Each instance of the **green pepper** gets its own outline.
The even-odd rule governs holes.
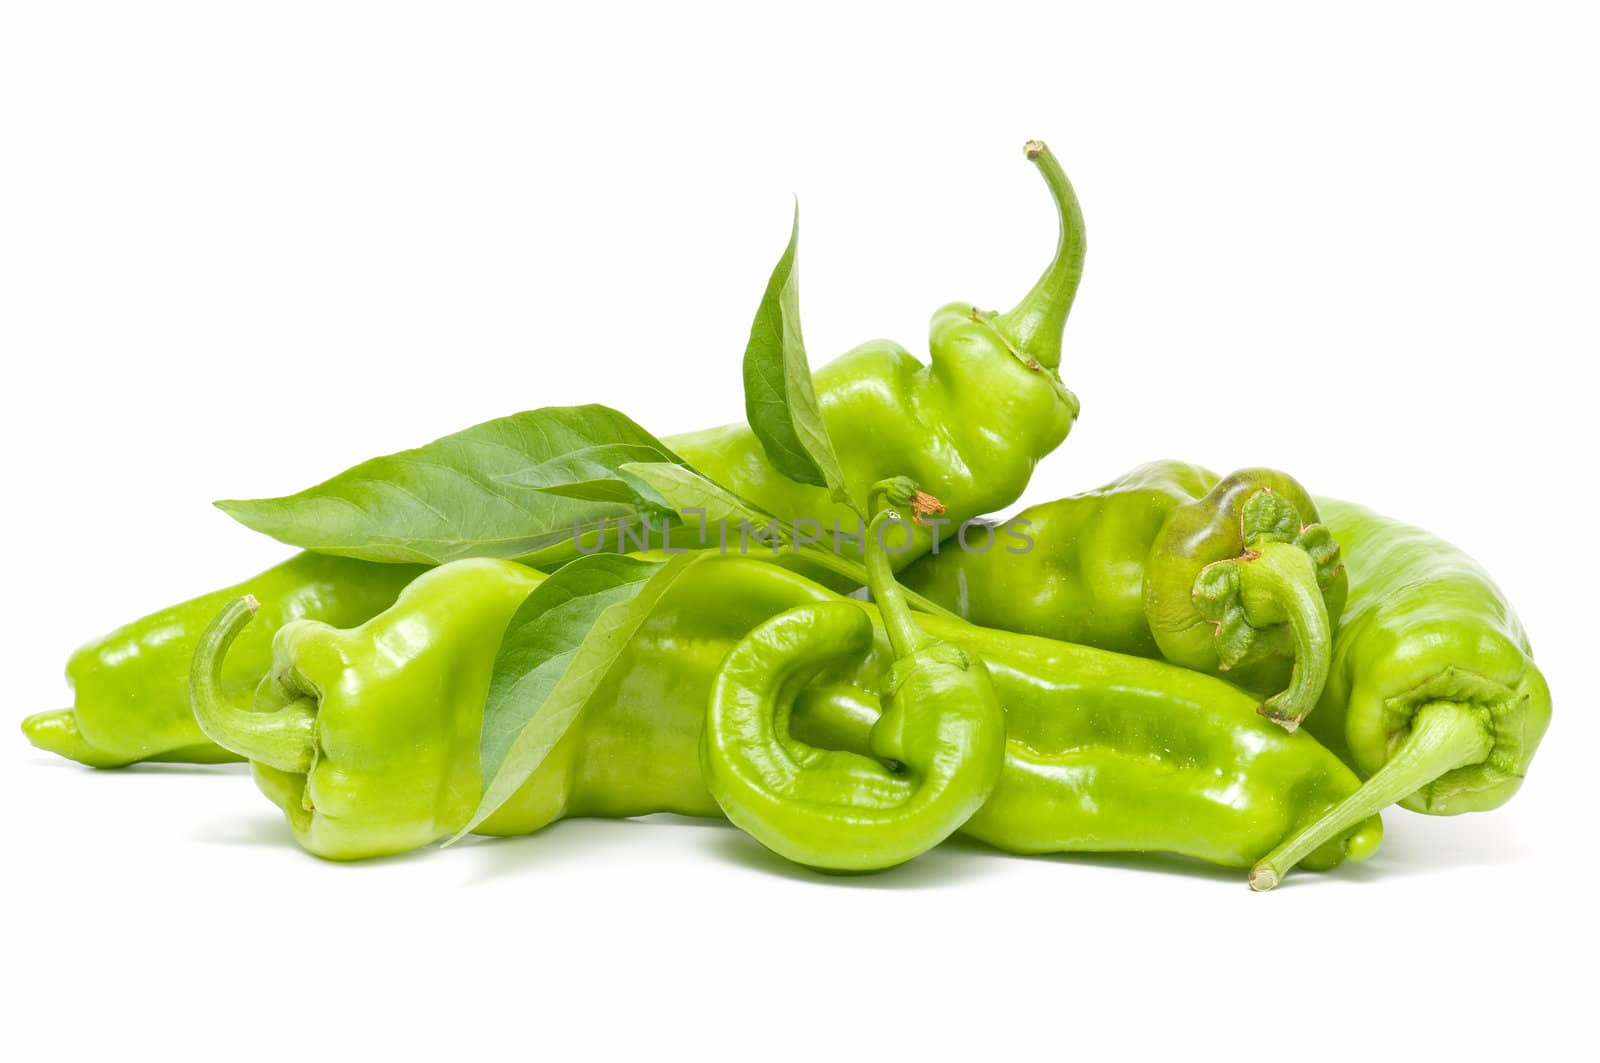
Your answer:
[[[1162,663],[918,616],[926,632],[985,662],[1007,716],[1006,760],[990,803],[1005,802],[992,817],[983,809],[962,829],[1016,851],[1165,850],[1241,867],[1357,789],[1357,776],[1307,735],[1287,734],[1254,714],[1254,700],[1223,682]],[[449,586],[460,567],[508,562],[456,562],[423,576],[428,593],[412,590],[364,629],[384,636],[379,654],[371,641],[320,629],[306,645],[340,647],[344,653],[318,652],[299,666],[337,706],[336,718],[310,727],[314,743],[349,734],[364,736],[357,750],[346,740],[313,755],[310,777],[304,772],[305,716],[317,699],[298,697],[295,641],[282,643],[290,660],[262,685],[260,709],[298,703],[296,711],[253,721],[206,689],[230,630],[249,617],[233,609],[197,658],[197,710],[202,717],[220,700],[222,718],[249,726],[215,734],[242,754],[263,753],[287,768],[257,763],[256,781],[288,817],[298,842],[319,855],[343,858],[401,852],[456,833],[467,823],[480,787],[476,730],[498,640],[493,626]],[[710,691],[731,650],[764,620],[807,603],[842,603],[865,611],[875,626],[871,653],[834,662],[794,707],[791,733],[812,745],[864,753],[894,656],[876,607],[851,601],[794,572],[750,558],[706,556],[666,591],[586,706],[524,784],[475,832],[493,835],[528,834],[566,816],[624,817],[664,811],[706,817],[722,815],[703,779],[700,750]],[[1381,830],[1375,817],[1327,841],[1311,859],[1314,867],[1363,856],[1376,846]],[[537,575],[508,568],[494,612],[501,624]],[[338,822],[318,825],[320,795],[335,802]]]
[[[1054,258],[1032,289],[1014,309],[1002,314],[956,302],[935,312],[930,327],[930,364],[925,366],[899,344],[877,339],[853,349],[814,372],[815,395],[853,496],[864,497],[873,483],[904,474],[944,501],[953,525],[1011,504],[1026,487],[1036,463],[1065,440],[1080,406],[1058,375],[1063,330],[1080,278],[1086,244],[1081,211],[1067,176],[1047,147],[1035,140],[1025,150],[1044,176],[1059,214],[1059,238]],[[668,438],[668,445],[703,474],[785,521],[815,520],[823,531],[860,531],[856,511],[830,499],[828,490],[791,481],[772,466],[750,426],[738,424]],[[894,560],[899,568],[930,548],[936,529],[921,528]]]
[[[303,553],[239,584],[173,606],[126,625],[78,650],[68,661],[67,676],[75,695],[73,708],[36,713],[23,721],[22,730],[34,746],[97,768],[118,767],[140,761],[215,763],[239,759],[205,738],[190,712],[188,688],[190,665],[200,634],[227,601],[250,594],[270,603],[264,624],[239,642],[222,679],[225,691],[251,690],[268,667],[271,633],[284,624],[305,617],[343,626],[360,623],[391,605],[404,586],[423,570],[413,565],[388,565]]]
[[[1005,758],[996,790],[961,831],[1013,852],[1167,851],[1233,867],[1247,867],[1298,826],[1313,821],[1360,786],[1355,773],[1308,735],[1287,733],[1255,713],[1255,700],[1225,682],[1164,663],[918,614],[918,627],[984,662],[1006,714]],[[696,817],[722,814],[707,788],[699,754],[709,694],[729,654],[755,626],[798,605],[840,602],[862,608],[874,623],[873,650],[865,655],[842,654],[820,672],[795,702],[788,725],[792,738],[811,747],[872,754],[872,730],[895,655],[877,609],[853,602],[792,571],[750,558],[711,556],[668,590],[586,708],[525,785],[476,832],[499,835],[527,835],[565,817],[638,815],[667,811]],[[1381,839],[1381,823],[1375,815],[1324,843],[1307,866],[1322,868],[1371,855]]]
[[[1259,711],[1292,731],[1317,702],[1329,671],[1330,622],[1343,606],[1347,585],[1338,547],[1303,488],[1288,475],[1269,469],[1245,469],[1220,479],[1205,469],[1172,460],[1143,465],[1103,488],[1025,509],[999,533],[962,537],[963,549],[942,549],[903,572],[905,585],[975,623],[1150,657],[1220,676],[1267,697]]]
[[[926,631],[983,658],[1007,716],[1005,766],[990,798],[961,831],[1004,851],[1023,854],[1083,852],[1170,852],[1229,867],[1248,868],[1281,839],[1331,808],[1359,784],[1353,772],[1306,733],[1289,733],[1257,715],[1253,698],[1217,679],[1161,662],[1025,635],[994,632],[938,617],[917,616]],[[793,731],[803,740],[856,748],[879,710],[871,671],[856,680],[815,683],[802,694],[793,714]],[[1326,840],[1306,865],[1320,870],[1371,856],[1382,839],[1381,821],[1374,814]]]
[[[1367,778],[1361,790],[1281,844],[1251,871],[1251,887],[1270,890],[1309,851],[1356,822],[1396,802],[1413,811],[1441,815],[1490,810],[1504,804],[1517,791],[1551,718],[1550,690],[1532,658],[1530,643],[1509,602],[1479,565],[1457,548],[1424,531],[1347,502],[1318,499],[1328,524],[1348,550],[1350,593],[1333,649],[1333,669],[1320,705],[1307,727]]]
[[[253,597],[238,598],[223,609],[202,637],[193,660],[191,686],[194,715],[205,735],[222,747],[250,759],[258,786],[286,812],[297,840],[310,852],[333,859],[353,859],[401,851],[428,843],[468,817],[480,799],[476,761],[483,706],[499,641],[514,612],[543,577],[513,562],[473,558],[428,571],[406,587],[393,607],[356,628],[341,630],[319,621],[297,620],[280,628],[272,641],[273,666],[256,691],[253,706],[227,690],[224,665],[229,649],[258,608]]]
[[[867,612],[857,604],[836,602],[801,605],[763,622],[736,644],[720,668],[711,691],[702,752],[706,784],[728,818],[774,851],[798,863],[833,870],[877,870],[903,863],[933,847],[971,818],[993,791],[1003,764],[1005,715],[982,661],[918,628],[891,572],[886,537],[892,524],[910,528],[887,506],[868,524],[866,558],[870,584],[895,659],[886,678],[883,712],[868,734],[870,755],[810,745],[795,738],[787,728],[794,701],[805,685],[838,660],[864,656],[873,646],[873,624]],[[918,515],[941,508],[902,477],[873,487],[892,506],[918,505]]]

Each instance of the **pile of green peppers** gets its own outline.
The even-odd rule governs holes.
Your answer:
[[[1436,816],[1495,809],[1516,793],[1549,722],[1552,700],[1513,608],[1479,565],[1437,537],[1347,502],[1315,497],[1289,474],[1263,467],[1219,475],[1181,461],[1154,461],[1098,489],[986,520],[1021,497],[1036,465],[1066,439],[1079,405],[1060,377],[1062,339],[1085,259],[1084,219],[1066,173],[1042,142],[1027,144],[1057,209],[1057,249],[1036,284],[1009,313],[952,302],[933,315],[927,365],[889,340],[867,342],[811,374],[803,362],[793,238],[766,290],[744,359],[747,422],[661,440],[604,407],[534,411],[364,465],[294,497],[225,505],[235,517],[305,551],[242,583],[154,613],[84,647],[67,662],[74,703],[22,721],[34,746],[101,770],[145,762],[244,762],[304,850],[333,861],[380,857],[476,835],[529,835],[564,817],[674,814],[725,819],[783,858],[825,871],[870,872],[903,864],[959,832],[1006,853],[1163,852],[1246,871],[1252,889],[1273,889],[1294,866],[1323,870],[1376,852],[1389,805]],[[607,544],[606,520],[648,534]],[[442,468],[458,491],[408,477]],[[752,517],[771,534],[748,547]],[[728,518],[740,518],[738,549],[729,547]],[[352,483],[377,502],[351,507]]]

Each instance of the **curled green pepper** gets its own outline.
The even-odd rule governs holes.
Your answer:
[[[32,745],[91,766],[109,768],[144,761],[211,763],[238,760],[237,756],[206,739],[190,711],[188,686],[191,661],[202,632],[227,601],[250,594],[267,603],[261,625],[240,639],[220,681],[229,694],[253,689],[269,666],[272,633],[283,625],[302,618],[320,620],[339,627],[361,623],[390,606],[400,592],[422,569],[412,565],[386,565],[304,552],[237,585],[181,603],[128,624],[78,650],[68,661],[67,676],[75,694],[73,707],[34,714],[23,721],[22,729]]]
[[[908,526],[886,507],[868,524],[866,554],[869,576],[894,657],[885,688],[883,711],[866,740],[870,755],[817,747],[794,738],[787,726],[795,698],[817,675],[839,660],[863,656],[873,648],[873,625],[866,610],[854,603],[832,602],[798,606],[761,623],[735,646],[717,674],[711,691],[702,752],[707,786],[729,819],[779,854],[805,865],[837,870],[877,870],[908,861],[940,842],[974,814],[993,790],[1003,764],[1004,713],[982,661],[918,628],[894,580],[884,539],[892,523]],[[893,506],[909,506],[918,495],[909,481],[899,479],[874,486]]]
[[[1334,645],[1332,673],[1320,705],[1307,727],[1369,778],[1359,791],[1274,849],[1251,872],[1251,887],[1270,890],[1309,852],[1353,823],[1397,802],[1414,811],[1439,815],[1492,810],[1516,793],[1551,718],[1551,693],[1532,656],[1528,639],[1508,601],[1481,567],[1458,549],[1428,533],[1349,503],[1319,498],[1318,505],[1349,554],[1350,595]]]
[[[1343,605],[1347,586],[1339,548],[1304,489],[1288,475],[1268,469],[1244,469],[1221,479],[1196,466],[1165,460],[1140,467],[1104,488],[1026,509],[1010,523],[1016,543],[992,544],[982,552],[943,549],[904,572],[905,585],[975,623],[1150,657],[1225,677],[1266,697],[1259,711],[1292,731],[1318,701],[1330,666],[1330,622]]]
[[[1064,326],[1077,289],[1086,248],[1082,214],[1068,178],[1046,146],[1034,140],[1025,149],[1045,179],[1057,209],[1060,230],[1055,256],[1029,293],[1010,312],[999,314],[964,303],[950,303],[933,314],[929,338],[930,364],[924,365],[900,345],[884,339],[867,342],[816,370],[814,377],[817,402],[853,494],[864,498],[873,483],[906,474],[947,505],[949,522],[955,524],[1010,505],[1025,489],[1036,463],[1065,439],[1079,411],[1078,400],[1062,383],[1058,370]],[[668,438],[671,448],[708,477],[785,521],[815,520],[822,529],[859,530],[856,512],[831,500],[827,489],[797,483],[775,470],[749,425],[737,424]],[[918,528],[910,544],[893,559],[899,568],[927,550],[935,537],[932,529]]]

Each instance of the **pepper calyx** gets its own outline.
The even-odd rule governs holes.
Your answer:
[[[881,696],[890,697],[897,693],[911,676],[919,672],[945,670],[965,672],[972,668],[972,657],[953,643],[941,641],[932,641],[908,655],[895,660],[890,669]]]
[[[1214,624],[1213,645],[1221,672],[1274,653],[1285,652],[1291,657],[1292,669],[1287,686],[1267,699],[1257,711],[1292,732],[1316,704],[1331,666],[1331,633],[1327,610],[1311,558],[1294,543],[1259,539],[1243,556],[1207,565],[1196,579],[1193,596],[1197,612]]]
[[[1319,587],[1326,591],[1343,568],[1340,548],[1330,529],[1320,523],[1304,523],[1304,516],[1294,504],[1269,488],[1263,488],[1249,497],[1240,511],[1241,537],[1249,554],[1268,542],[1290,543],[1303,549],[1313,562]]]
[[[1205,566],[1197,577],[1193,590],[1193,596],[1198,613],[1213,624],[1213,643],[1218,659],[1219,670],[1228,671],[1251,659],[1261,633],[1247,619],[1241,598],[1240,559],[1228,559]]]
[[[1475,721],[1489,743],[1482,756],[1418,784],[1414,791],[1396,800],[1410,808],[1426,812],[1447,805],[1450,797],[1462,790],[1482,785],[1483,781],[1520,777],[1524,754],[1518,728],[1509,721],[1527,704],[1528,697],[1499,682],[1466,669],[1450,665],[1415,687],[1385,700],[1382,706],[1382,727],[1388,737],[1384,752],[1387,763],[1407,743],[1421,715],[1432,706],[1448,705],[1464,728],[1469,717]],[[1369,766],[1376,773],[1382,766]]]
[[[1242,538],[1247,547],[1253,548],[1264,542],[1291,542],[1302,527],[1300,514],[1294,505],[1268,488],[1263,488],[1250,496],[1242,506],[1240,515]]]
[[[998,312],[981,310],[974,306],[970,310],[969,316],[972,321],[985,326],[990,336],[1002,345],[1007,352],[1028,371],[1044,376],[1056,394],[1057,399],[1067,408],[1069,419],[1075,421],[1081,412],[1081,401],[1062,381],[1058,368],[1053,364],[1046,364],[1037,357],[1019,349],[997,322],[1000,316]]]

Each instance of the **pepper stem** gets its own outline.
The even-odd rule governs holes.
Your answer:
[[[191,704],[198,726],[213,742],[252,761],[287,772],[302,774],[309,771],[313,761],[315,705],[302,699],[273,712],[257,712],[229,701],[223,690],[222,673],[227,652],[238,635],[249,624],[259,606],[255,598],[249,595],[230,601],[205,629],[197,646],[190,673]]]
[[[993,319],[993,326],[1018,351],[1045,367],[1059,367],[1064,328],[1081,276],[1086,247],[1084,218],[1073,188],[1063,168],[1042,141],[1032,140],[1024,146],[1025,154],[1038,168],[1046,182],[1058,213],[1059,229],[1057,249],[1049,265],[1030,291],[1012,310]]]
[[[936,498],[923,492],[907,477],[895,477],[875,483],[869,491],[869,511],[874,514],[866,529],[865,563],[870,591],[879,608],[892,647],[897,658],[906,657],[935,641],[922,630],[913,619],[905,594],[893,572],[885,539],[887,530],[891,524],[905,524],[894,507],[911,507],[913,520],[919,524],[927,514],[943,512],[945,507]]]
[[[1326,605],[1312,560],[1300,545],[1268,541],[1253,548],[1255,556],[1244,559],[1238,566],[1240,581],[1240,599],[1247,620],[1258,628],[1278,623],[1287,623],[1292,637],[1294,652],[1290,681],[1284,690],[1268,698],[1257,711],[1292,732],[1317,703],[1330,671],[1332,641]]]
[[[1413,716],[1410,732],[1393,751],[1386,763],[1353,793],[1316,820],[1289,837],[1253,867],[1248,878],[1252,890],[1263,891],[1274,889],[1293,866],[1331,839],[1452,770],[1484,760],[1493,748],[1493,739],[1480,715],[1461,703],[1440,701],[1424,704]]]

